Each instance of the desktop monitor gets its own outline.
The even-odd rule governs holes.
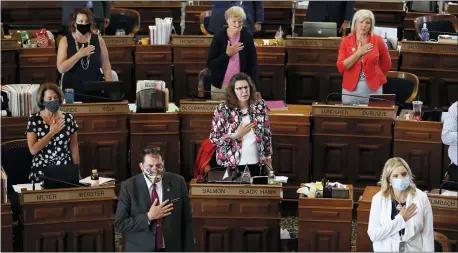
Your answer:
[[[120,81],[92,81],[90,82],[86,82],[82,83],[82,87],[79,89],[75,89],[74,99],[75,101],[88,103],[95,102],[121,102],[125,95],[124,90],[124,83]]]
[[[44,177],[43,188],[46,189],[69,188],[74,187],[79,187],[79,170],[77,165],[73,164],[67,165],[55,165],[44,167],[43,170]]]
[[[337,23],[333,22],[303,22],[303,37],[336,37],[337,35]]]

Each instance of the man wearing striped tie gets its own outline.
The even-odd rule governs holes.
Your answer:
[[[164,251],[181,252],[183,251],[190,252],[194,251],[195,247],[194,235],[192,228],[192,218],[190,204],[187,187],[183,177],[165,171],[164,163],[159,148],[146,148],[142,152],[140,157],[141,161],[139,165],[143,173],[134,176],[122,183],[116,213],[115,226],[118,232],[122,232],[127,238],[125,251],[148,252]]]

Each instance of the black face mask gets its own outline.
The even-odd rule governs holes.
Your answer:
[[[90,32],[91,24],[77,24],[77,27],[76,27],[79,32],[84,35],[89,32]]]
[[[46,109],[53,113],[56,113],[58,110],[60,106],[61,105],[60,100],[54,100],[50,101],[43,101],[43,104]]]

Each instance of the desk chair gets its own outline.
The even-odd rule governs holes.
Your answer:
[[[435,231],[434,234],[434,251],[437,252],[451,252],[451,248],[449,240],[446,236],[441,233]]]
[[[434,39],[437,40],[438,35],[442,34],[453,33],[458,33],[458,21],[456,16],[448,14],[438,14],[436,15],[431,15],[418,17],[414,20],[414,24],[415,28],[418,38],[421,38],[421,29],[423,28],[423,24],[426,23],[430,35],[430,39]]]
[[[202,12],[200,15],[200,28],[203,34],[206,35],[212,35],[212,34],[208,29],[210,22],[210,18],[212,14],[212,10],[207,10],[209,11]]]
[[[12,185],[19,184],[28,183],[30,182],[28,177],[32,166],[32,159],[33,157],[29,150],[28,145],[26,139],[15,140],[7,141],[1,144],[1,156],[2,160],[1,164],[4,170],[8,177],[8,181],[7,182],[8,186],[12,191]]]
[[[130,9],[116,8],[112,8],[111,11],[110,24],[105,30],[105,35],[115,35],[117,29],[124,29],[126,35],[135,35],[139,31],[140,27],[140,12]]]
[[[417,97],[419,85],[419,81],[417,76],[411,73],[394,71],[389,71],[386,75],[387,79],[387,83],[383,84],[383,94],[396,94],[396,102],[402,104],[409,104]]]
[[[211,95],[209,92],[211,89],[211,83],[210,79],[211,73],[209,69],[207,68],[205,68],[199,73],[198,78],[198,97],[202,98],[211,99]]]

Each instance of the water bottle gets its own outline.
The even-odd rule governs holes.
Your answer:
[[[269,171],[268,176],[268,184],[276,184],[276,182],[275,175],[273,171]]]
[[[426,23],[423,23],[423,28],[421,30],[421,40],[424,41],[429,41],[429,35],[427,25]]]

